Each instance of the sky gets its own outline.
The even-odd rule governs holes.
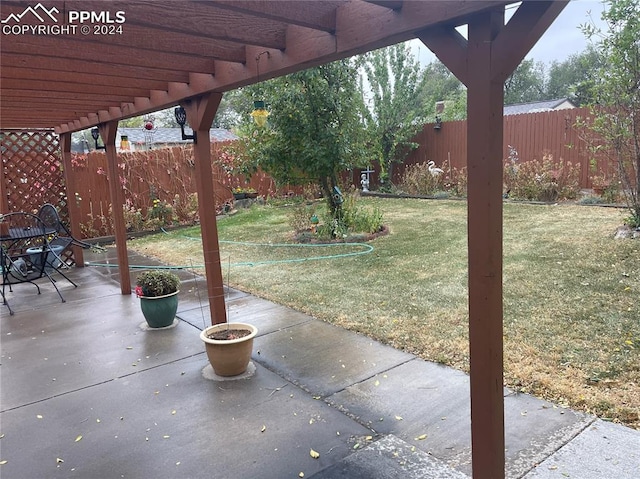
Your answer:
[[[602,1],[588,0],[572,0],[564,9],[525,58],[549,64],[553,61],[563,62],[571,55],[584,51],[589,43],[579,28],[581,24],[590,23],[590,17],[599,26],[604,25],[600,18],[603,8]],[[423,65],[434,61],[435,57],[427,47],[418,40],[413,40],[410,44]]]

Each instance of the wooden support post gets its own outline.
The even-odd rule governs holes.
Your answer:
[[[472,461],[473,477],[477,479],[504,479],[505,454],[503,380],[503,335],[502,268],[503,259],[502,240],[502,194],[503,184],[502,161],[503,117],[503,82],[492,77],[492,42],[503,25],[504,12],[493,12],[473,18],[468,26],[469,37],[467,50],[468,74],[467,118],[468,222],[470,375],[471,387]]]
[[[504,26],[504,7],[476,15],[470,19],[468,26],[468,40],[455,30],[456,25],[444,25],[438,29],[431,29],[417,35],[467,87],[467,121],[469,312],[472,456],[473,479],[504,479],[505,458],[503,378],[503,302],[502,270],[503,264],[502,231],[502,159],[504,82],[535,43],[566,5],[567,1],[540,1],[523,3],[508,24]]]
[[[75,238],[80,238],[80,212],[76,196],[77,188],[75,185],[75,178],[71,161],[71,133],[64,133],[60,135],[60,142],[62,155],[66,194],[67,198],[67,207],[69,216],[71,233]],[[73,244],[72,248],[74,260],[77,267],[84,267],[84,263],[83,248]]]
[[[118,121],[111,121],[99,125],[100,135],[106,148],[107,164],[107,171],[114,224],[115,228],[115,237],[121,289],[123,295],[131,295],[131,280],[129,270],[128,254],[126,243],[126,229],[123,210],[124,200],[124,194],[121,185],[118,164],[118,159],[115,144]]]
[[[209,131],[222,97],[222,93],[211,93],[182,104],[186,111],[188,123],[196,134],[194,149],[198,203],[208,296],[212,325],[227,322],[227,316],[224,295],[224,289],[217,228],[215,198],[214,193],[210,141],[210,135]]]

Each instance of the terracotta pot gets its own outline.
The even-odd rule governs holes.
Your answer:
[[[207,355],[210,363],[217,375],[225,377],[239,375],[245,372],[250,361],[253,347],[253,339],[257,333],[257,328],[249,324],[243,323],[221,323],[207,328],[200,333],[200,337],[204,342]],[[237,329],[250,331],[249,335],[237,339],[223,340],[210,339],[208,335],[228,328],[231,329]]]
[[[140,297],[142,312],[150,328],[160,328],[170,326],[173,322],[176,315],[178,304],[178,296],[179,290],[177,292],[162,296],[152,297]]]

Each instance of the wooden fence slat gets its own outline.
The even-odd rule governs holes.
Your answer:
[[[504,116],[504,160],[508,157],[509,152],[508,145],[515,147],[518,152],[520,163],[535,160],[542,161],[544,153],[550,153],[556,162],[564,160],[580,167],[580,188],[591,188],[590,177],[593,173],[590,167],[590,155],[585,143],[575,125],[578,117],[589,117],[589,111],[586,107],[561,110]],[[420,144],[419,148],[410,153],[403,164],[395,168],[394,181],[399,182],[408,166],[423,162],[427,159],[432,160],[438,165],[444,164],[450,155],[452,167],[460,169],[466,167],[466,121],[444,122],[440,131],[435,131],[432,124],[427,124],[413,140]],[[611,166],[603,156],[597,160],[597,171],[606,171]]]

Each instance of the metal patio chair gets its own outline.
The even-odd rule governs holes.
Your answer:
[[[53,228],[49,227],[37,216],[29,213],[16,212],[3,215],[2,221],[7,225],[5,234],[0,237],[0,270],[2,274],[2,287],[0,291],[3,304],[7,306],[12,316],[13,312],[7,300],[7,292],[13,292],[12,286],[22,283],[29,283],[34,285],[40,295],[40,286],[35,282],[39,279],[45,277],[52,283],[62,302],[66,302],[56,284],[56,280],[50,275],[55,270],[75,287],[78,286],[56,267],[57,260],[51,258],[53,251],[48,239],[54,234]]]
[[[37,215],[48,229],[53,232],[49,238],[49,244],[53,255],[56,259],[61,267],[68,268],[68,264],[64,258],[64,252],[75,245],[85,249],[91,248],[92,244],[76,239],[62,222],[55,206],[51,204],[47,203],[40,207]]]

